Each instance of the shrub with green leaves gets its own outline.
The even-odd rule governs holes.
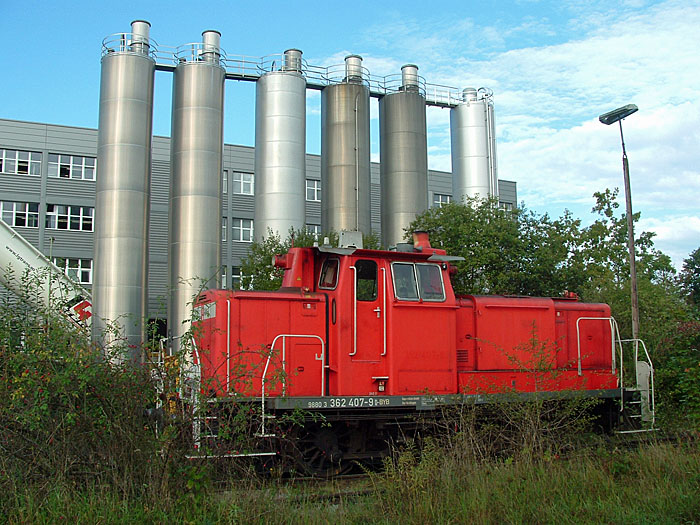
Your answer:
[[[676,331],[659,344],[655,361],[656,379],[656,390],[659,394],[659,409],[662,427],[671,428],[692,428],[700,431],[700,321],[691,321],[678,324]]]

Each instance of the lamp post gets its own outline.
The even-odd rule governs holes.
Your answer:
[[[639,110],[635,104],[629,104],[599,116],[599,121],[604,124],[609,125],[619,122],[622,147],[623,174],[624,178],[628,239],[628,246],[630,266],[630,278],[632,321],[632,338],[636,341],[639,337],[639,313],[636,272],[633,225],[631,193],[629,175],[629,169],[622,128],[622,120],[632,114]]]

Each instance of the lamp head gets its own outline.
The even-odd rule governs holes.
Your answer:
[[[638,107],[633,104],[629,104],[606,113],[599,116],[599,121],[604,124],[609,125],[613,124],[621,120],[638,111]]]

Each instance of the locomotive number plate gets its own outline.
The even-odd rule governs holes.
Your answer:
[[[446,403],[445,396],[412,396],[341,396],[286,398],[275,398],[273,406],[278,409],[287,409],[294,408],[315,410],[320,409],[365,409],[395,407],[413,407],[418,410],[433,410],[437,404]]]
[[[331,397],[319,399],[306,400],[305,407],[309,409],[330,408],[363,408],[386,407],[391,406],[391,402],[389,398],[368,396],[362,397]]]

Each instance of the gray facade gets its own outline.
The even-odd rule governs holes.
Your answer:
[[[73,274],[80,273],[85,286],[91,286],[91,266],[94,246],[93,223],[96,187],[94,161],[97,155],[97,130],[92,129],[0,119],[0,199],[3,218],[25,238],[50,258],[59,258]],[[248,228],[253,228],[255,205],[254,171],[255,151],[253,147],[224,144],[223,157],[222,232],[221,262],[225,269],[223,286],[230,287],[250,244],[237,238],[247,238]],[[155,136],[152,142],[152,164],[148,288],[150,317],[164,317],[168,282],[168,209],[170,166],[170,138]],[[321,160],[319,155],[306,154],[306,178],[312,189],[307,191],[306,210],[306,226],[320,226],[321,220],[321,197],[313,189],[321,180]],[[433,204],[452,200],[452,175],[448,172],[429,170],[428,177],[429,202]],[[373,231],[380,232],[380,171],[378,163],[371,163],[371,226]],[[513,207],[517,205],[516,182],[499,180],[499,197],[503,205]],[[36,153],[25,162],[25,152]]]

